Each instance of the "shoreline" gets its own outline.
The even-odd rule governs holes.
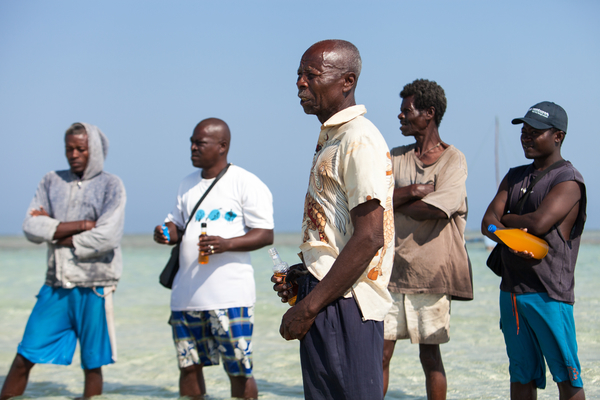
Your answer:
[[[27,240],[24,235],[0,235],[0,249],[36,249],[38,245]],[[122,248],[143,248],[156,245],[152,239],[152,235],[144,233],[142,234],[131,233],[123,235],[122,244]],[[302,237],[300,232],[276,232],[273,246],[295,246],[301,243]],[[468,229],[465,233],[465,239],[469,247],[474,246],[483,246],[483,235],[478,231]],[[600,230],[584,230],[582,237],[581,243],[591,245],[600,245]]]

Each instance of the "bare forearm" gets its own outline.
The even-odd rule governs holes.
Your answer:
[[[415,199],[414,195],[411,193],[410,186],[394,188],[393,200],[393,204],[395,209],[397,209],[404,204],[410,201]]]
[[[317,313],[328,304],[342,296],[346,293],[359,278],[364,271],[368,268],[370,262],[383,245],[383,235],[359,238],[354,236],[350,239],[338,257],[325,277],[303,301],[307,301],[307,307],[313,314]]]
[[[555,185],[545,197],[540,205],[535,211],[521,215],[509,214],[502,216],[501,221],[504,225],[515,228],[526,228],[528,232],[537,236],[543,236],[556,225],[562,225],[566,218],[571,215],[571,222],[565,229],[564,234],[568,235],[571,227],[575,220],[581,195],[581,190],[578,183],[574,181],[566,181]]]
[[[364,273],[373,257],[384,244],[383,221],[383,209],[379,204],[379,200],[373,199],[354,207],[350,212],[351,218],[354,228],[353,234],[326,275],[307,296],[297,303],[284,314],[280,328],[280,334],[287,340],[302,339],[310,328],[318,314],[324,307],[344,294],[359,278]]]
[[[74,235],[85,231],[90,230],[95,226],[95,222],[87,220],[78,220],[80,221],[61,222],[58,226],[54,234],[53,239],[57,240],[64,239],[68,237],[72,237]]]
[[[60,246],[69,247],[74,247],[73,240],[73,236],[67,236],[67,237],[60,239],[56,241],[56,245]]]
[[[488,227],[490,225],[494,225],[498,228],[503,228],[505,227],[495,215],[486,213],[482,220],[481,229],[481,233],[484,235],[497,242],[500,241],[494,233],[489,232]]]
[[[526,228],[528,232],[534,235],[538,236],[542,236],[547,233],[549,229],[543,229],[546,227],[540,227],[538,221],[536,221],[535,217],[532,212],[532,214],[519,215],[513,214],[506,214],[501,218],[501,222],[504,226],[512,228],[520,228],[518,229]]]
[[[354,227],[354,233],[342,250],[327,274],[315,288],[303,301],[307,300],[307,308],[311,314],[315,315],[325,306],[346,293],[364,272],[377,252],[384,244],[383,221],[383,209],[376,200],[372,200],[358,206],[350,212]]]
[[[263,229],[252,229],[244,235],[236,238],[226,239],[227,247],[224,251],[251,251],[259,249],[273,243],[274,237],[273,230]]]
[[[448,217],[445,212],[420,200],[410,202],[406,203],[396,208],[397,211],[414,219],[421,221],[425,220],[442,219],[447,219]]]
[[[434,191],[434,185],[430,184],[412,184],[407,186],[401,187],[395,187],[394,192],[393,199],[394,209],[398,209],[405,204],[414,202],[414,201],[423,199],[426,196]]]

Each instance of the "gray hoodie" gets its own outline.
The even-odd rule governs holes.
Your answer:
[[[44,176],[28,209],[23,225],[23,230],[27,239],[35,243],[47,242],[48,247],[46,285],[66,288],[79,287],[110,286],[117,284],[122,272],[122,261],[120,243],[123,234],[126,194],[122,181],[116,176],[103,171],[103,164],[108,151],[108,140],[98,127],[84,123],[88,136],[88,163],[81,179],[69,170],[53,171]],[[59,223],[79,220],[91,220],[96,222],[95,228],[72,236],[74,248],[57,246],[53,237]],[[30,210],[44,207],[50,216],[30,216]]]

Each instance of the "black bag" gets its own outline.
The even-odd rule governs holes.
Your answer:
[[[173,248],[169,259],[159,277],[160,284],[166,288],[171,289],[175,277],[179,269],[179,261],[180,245],[181,239],[200,204],[208,194],[217,182],[225,173],[231,164],[228,164],[216,177],[215,179],[196,204],[183,230],[179,236],[179,241]]]
[[[515,213],[520,216],[525,202],[528,198],[535,184],[545,175],[552,170],[560,166],[566,162],[565,160],[561,160],[554,163],[533,179],[530,183],[525,193],[518,201],[515,206]],[[502,276],[502,262],[501,258],[502,248],[507,246],[502,243],[498,243],[491,252],[485,264],[498,276]]]
[[[501,243],[497,243],[491,252],[485,264],[498,276],[502,277],[502,262],[501,258],[502,246],[505,246]]]
[[[160,284],[165,287],[170,289],[172,286],[174,278],[179,269],[179,263],[180,243],[177,243],[172,249],[170,257],[166,265],[160,275],[159,280]]]

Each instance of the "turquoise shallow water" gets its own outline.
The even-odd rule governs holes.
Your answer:
[[[169,249],[153,244],[150,236],[127,236],[123,243],[125,267],[122,279],[115,296],[115,314],[118,344],[118,363],[104,368],[104,394],[97,400],[177,398],[178,372],[167,319],[169,314],[169,291],[158,285],[157,277],[169,254]],[[481,242],[469,242],[468,247],[474,271],[475,300],[470,302],[453,302],[451,341],[441,347],[448,379],[448,399],[505,399],[509,397],[508,362],[501,333],[498,328],[498,279],[485,265],[487,253]],[[255,314],[254,357],[255,374],[261,399],[303,399],[297,342],[286,342],[278,334],[280,318],[288,306],[280,303],[270,287],[270,260],[264,248],[252,254],[257,284],[257,300]],[[45,247],[30,244],[20,237],[0,237],[0,368],[0,384],[3,383],[21,337],[29,314],[35,302],[35,295],[43,283],[45,271]],[[576,272],[576,294],[575,315],[584,384],[588,399],[600,399],[600,268],[600,234],[585,233]],[[64,399],[81,395],[83,378],[77,352],[71,366],[38,365],[32,371],[25,398]],[[386,399],[425,399],[424,379],[418,358],[418,347],[405,341],[397,344],[391,367],[390,389]],[[220,366],[205,368],[206,385],[211,399],[229,399],[228,379]],[[278,234],[275,243],[284,260],[296,262],[297,244],[300,237],[296,234]],[[538,393],[538,399],[558,399],[557,388],[548,374],[548,387]]]

